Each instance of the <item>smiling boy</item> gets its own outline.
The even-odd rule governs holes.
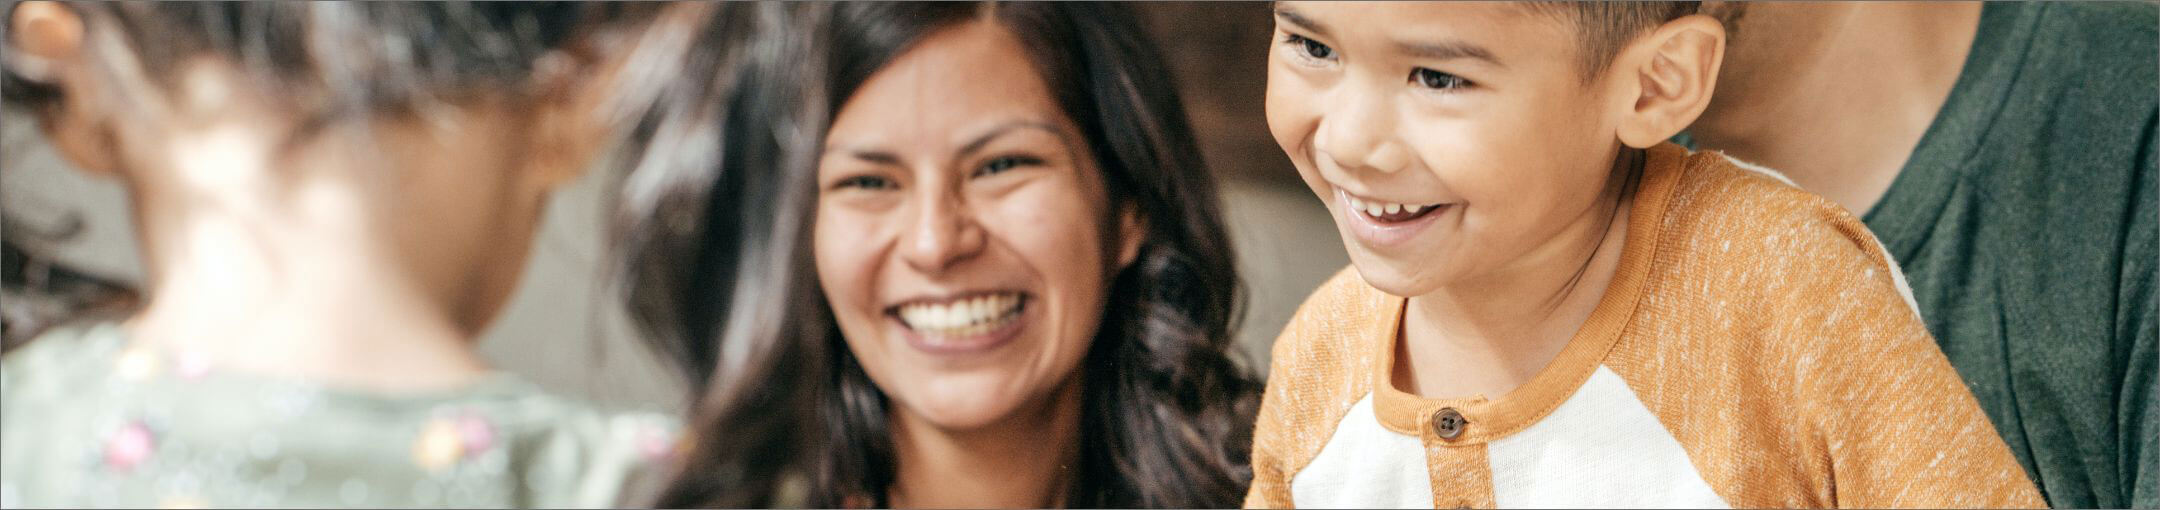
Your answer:
[[[1724,29],[1687,2],[1536,4],[1381,3],[1278,3],[1267,93],[1269,128],[1342,231],[1353,266],[1314,292],[1278,340],[1256,437],[1249,507],[1492,507],[2042,506],[2035,490],[1925,331],[1895,268],[1862,224],[1834,203],[1798,190],[1776,175],[1665,143],[1708,105],[1723,52]]]

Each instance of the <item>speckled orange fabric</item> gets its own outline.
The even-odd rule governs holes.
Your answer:
[[[1310,297],[1275,344],[1272,373],[1260,415],[1253,458],[1255,478],[1245,506],[1279,508],[1312,498],[1295,493],[1303,475],[1327,480],[1307,485],[1355,493],[1359,469],[1381,470],[1386,461],[1325,463],[1326,474],[1305,472],[1329,448],[1351,453],[1362,444],[1421,444],[1434,508],[1613,500],[1548,498],[1552,480],[1662,476],[1676,479],[1623,502],[1747,507],[2044,507],[2044,503],[1899,291],[1897,272],[1864,225],[1840,207],[1713,153],[1693,154],[1669,144],[1652,148],[1633,207],[1620,269],[1592,316],[1554,362],[1525,385],[1497,399],[1424,399],[1393,388],[1389,371],[1405,299],[1374,290],[1351,269],[1340,273]],[[1642,465],[1652,467],[1658,444],[1673,444],[1674,475],[1632,472],[1633,459],[1603,454],[1589,463],[1558,462],[1584,445],[1567,437],[1613,437],[1591,445],[1626,452],[1641,437]],[[1648,410],[1641,420],[1656,429],[1649,435],[1536,426],[1546,420],[1599,420],[1626,414],[1606,411],[1562,419],[1563,414],[1605,409]],[[1457,410],[1469,422],[1456,438],[1440,438],[1431,418],[1443,409]],[[1701,487],[1696,499],[1657,500],[1658,494],[1688,494],[1686,487]],[[1343,435],[1396,434],[1372,440]],[[1381,427],[1350,426],[1368,419]]]

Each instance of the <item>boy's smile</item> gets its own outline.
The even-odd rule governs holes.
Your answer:
[[[1395,295],[1422,296],[1446,285],[1495,276],[1495,272],[1555,266],[1601,236],[1613,206],[1608,183],[1620,145],[1614,135],[1619,115],[1631,104],[1604,73],[1587,81],[1571,23],[1509,4],[1281,2],[1275,6],[1276,33],[1270,52],[1266,110],[1270,129],[1308,185],[1333,213],[1352,261],[1369,284]]]
[[[1336,186],[1336,203],[1333,208],[1349,226],[1348,230],[1368,245],[1387,246],[1402,242],[1415,237],[1426,228],[1440,220],[1442,214],[1455,208],[1453,203],[1423,204],[1405,204],[1355,196]]]

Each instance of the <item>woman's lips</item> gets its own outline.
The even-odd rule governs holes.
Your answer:
[[[1022,328],[1030,300],[1027,294],[1007,291],[984,293],[948,299],[916,301],[892,307],[887,313],[898,325],[909,344],[923,351],[940,354],[956,354],[986,351],[1002,345],[1015,338]]]

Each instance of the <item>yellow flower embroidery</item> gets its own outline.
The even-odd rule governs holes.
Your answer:
[[[457,463],[464,454],[465,446],[458,427],[454,420],[438,418],[429,421],[422,429],[414,445],[412,454],[415,463],[421,467],[433,471],[439,471]]]
[[[139,382],[147,380],[156,375],[159,367],[159,359],[154,350],[146,347],[136,346],[131,346],[122,351],[116,361],[115,371],[124,380],[132,382]]]

